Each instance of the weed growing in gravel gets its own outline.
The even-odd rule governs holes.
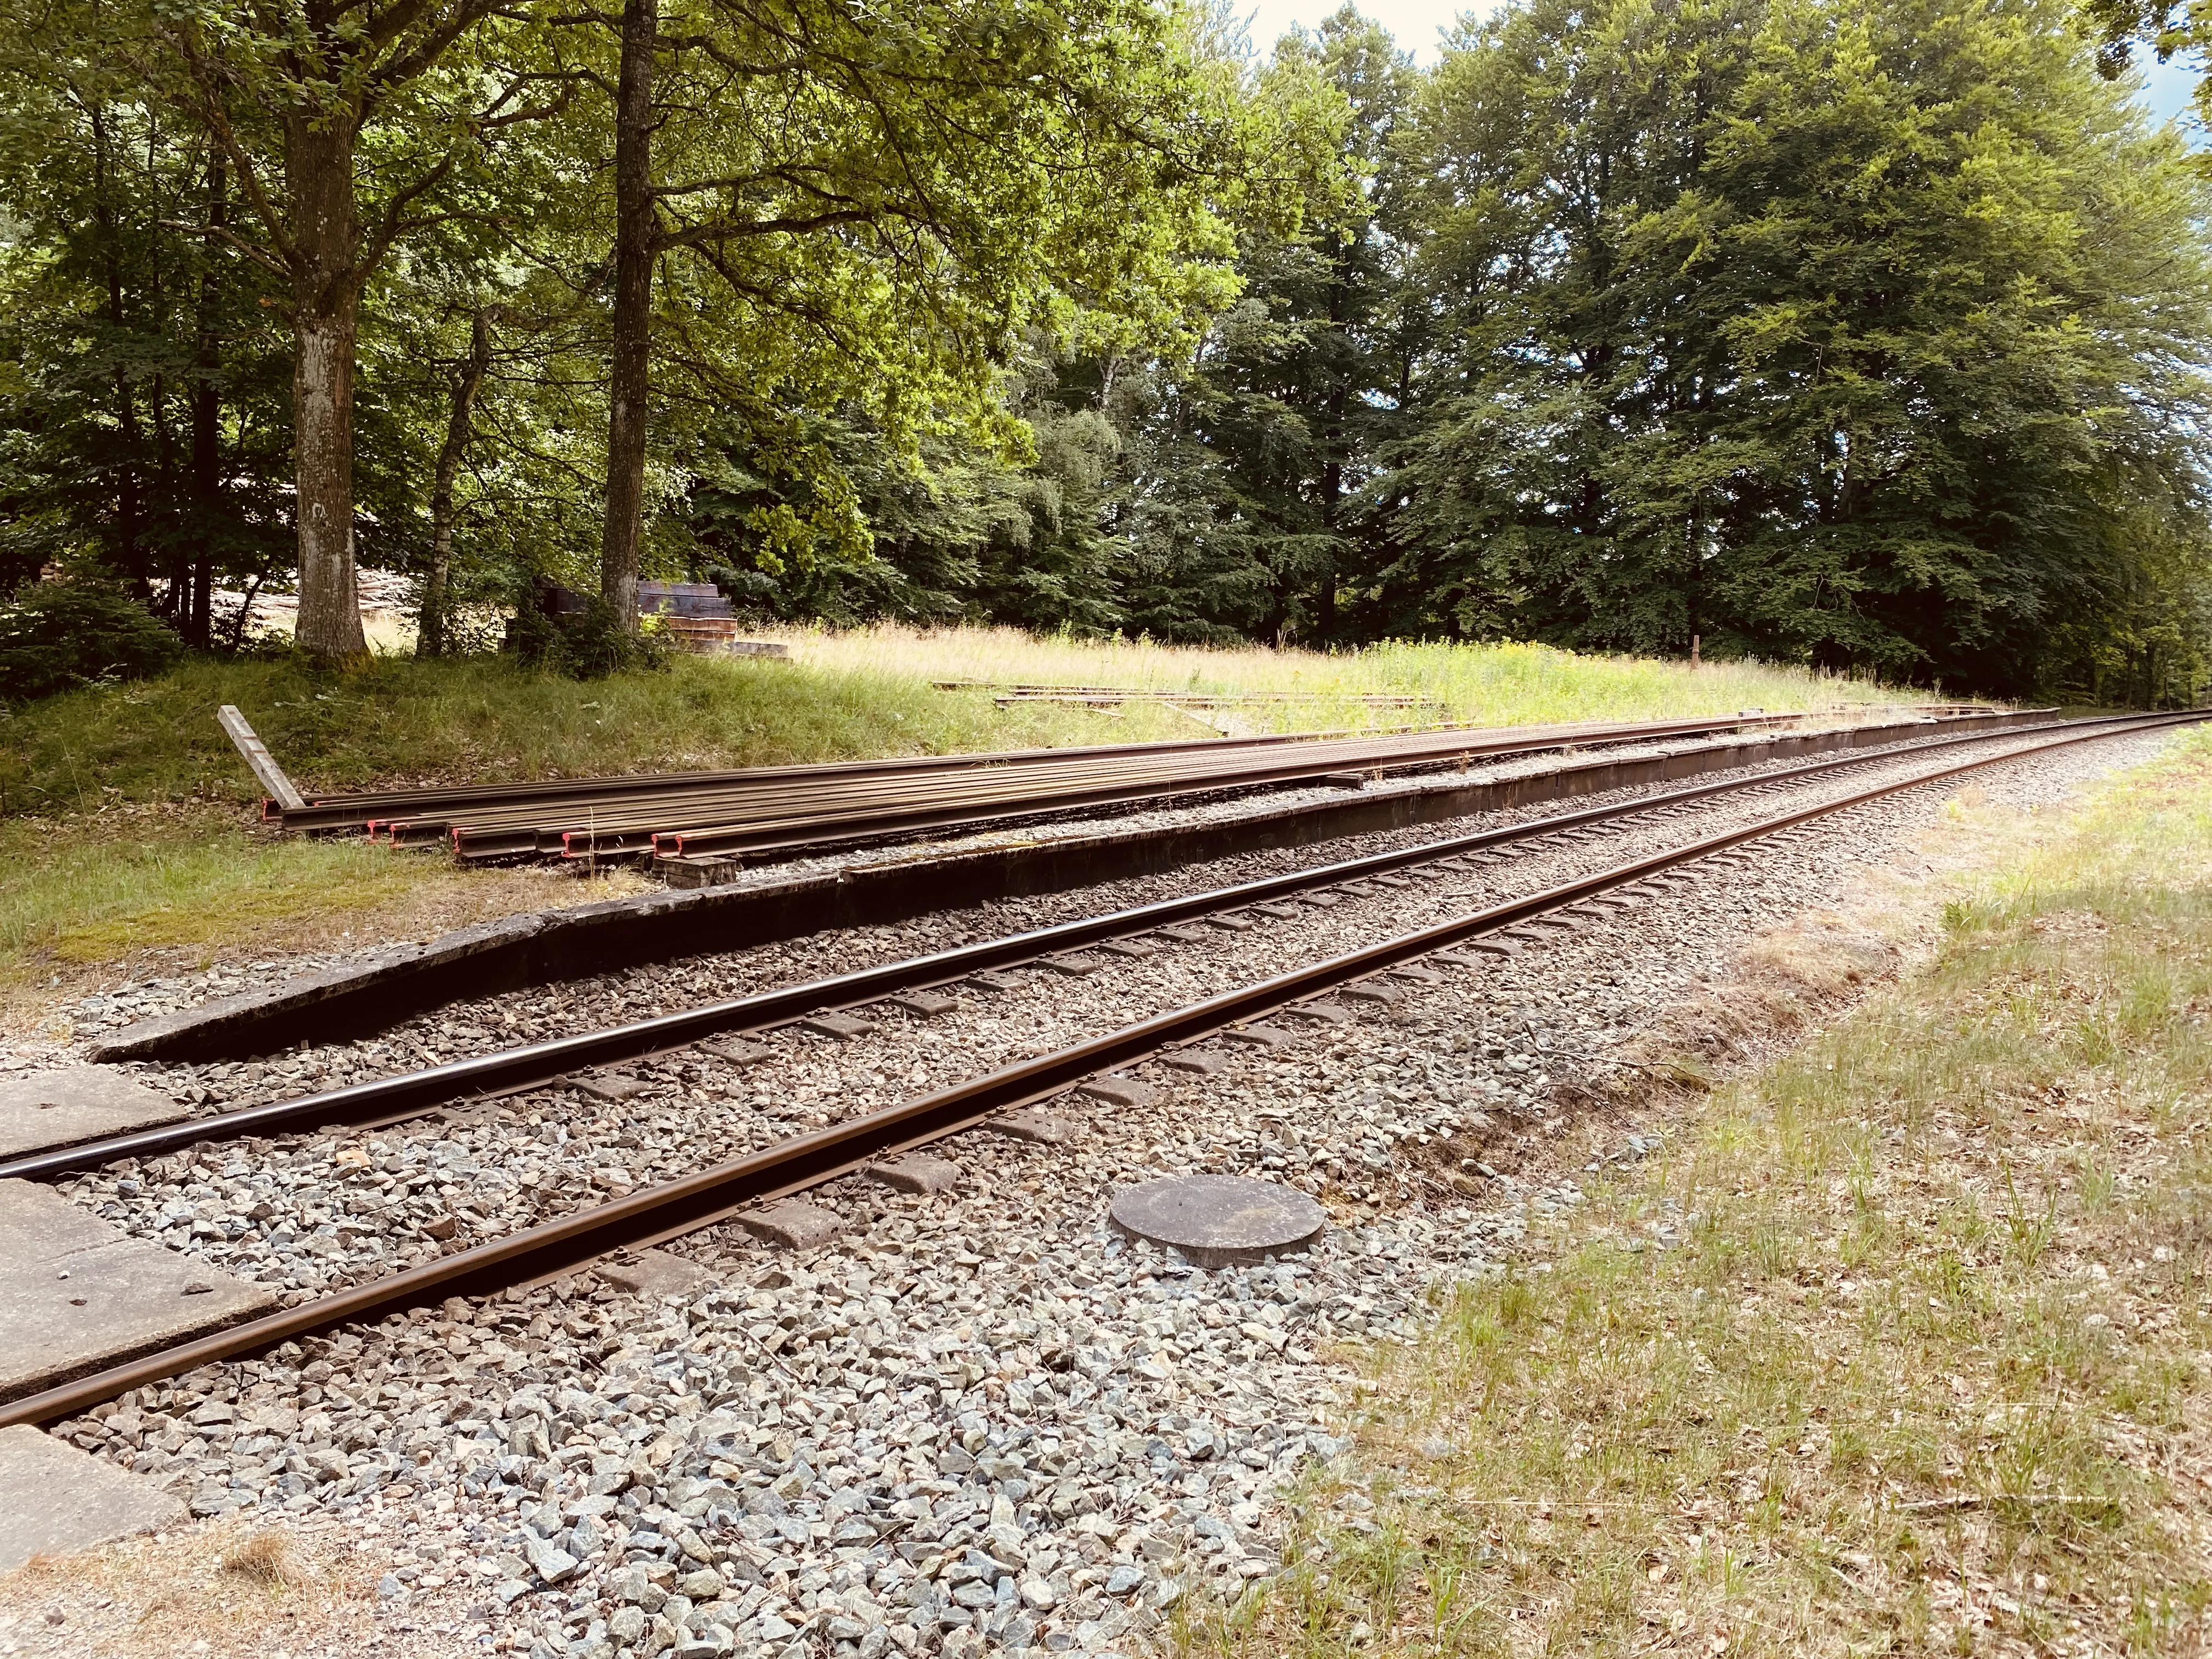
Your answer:
[[[1442,1295],[1433,1332],[1413,1347],[1371,1353],[1357,1456],[1308,1490],[1294,1511],[1288,1572],[1271,1590],[1187,1628],[1189,1646],[1215,1652],[1838,1654],[1894,1650],[2177,1654],[2205,1643],[2212,1584],[2201,1541],[2212,1524],[2206,1244],[2211,1241],[2212,743],[2199,736],[2049,831],[1949,909],[1934,962],[1799,1051],[1705,1100],[1663,1158],[1601,1186],[1504,1274]]]
[[[289,1534],[273,1528],[262,1528],[225,1547],[221,1559],[223,1572],[275,1591],[305,1585],[313,1576],[298,1554]]]

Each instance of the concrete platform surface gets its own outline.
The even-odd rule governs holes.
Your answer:
[[[70,1146],[112,1135],[176,1121],[188,1116],[191,1109],[113,1067],[95,1065],[68,1067],[0,1081],[0,1158]]]
[[[130,1473],[24,1425],[0,1430],[0,1572],[12,1571],[38,1554],[76,1551],[125,1536],[177,1524],[186,1518],[185,1504],[146,1477]]]
[[[17,1398],[112,1364],[276,1308],[276,1297],[158,1244],[131,1237],[41,1184],[21,1180],[0,1181],[0,1400]]]

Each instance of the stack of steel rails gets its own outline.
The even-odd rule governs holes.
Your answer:
[[[768,857],[1071,811],[1326,781],[1355,785],[1373,775],[1456,766],[1474,760],[1790,725],[1801,715],[1757,714],[1662,721],[1508,728],[1452,727],[1412,733],[1261,737],[953,756],[723,772],[635,775],[307,799],[299,808],[269,802],[264,815],[288,829],[324,832],[356,830],[396,845],[445,843],[462,860],[744,854]]]

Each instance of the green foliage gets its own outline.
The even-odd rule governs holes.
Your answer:
[[[2018,692],[2050,682],[2051,635],[2081,617],[2109,618],[2121,590],[2145,575],[2141,532],[2200,544],[2208,299],[2204,187],[2176,137],[2155,134],[2094,71],[2055,7],[1905,0],[1844,9],[1826,0],[1626,1],[1591,9],[1535,0],[1468,37],[1426,88],[1421,125],[1425,281],[1457,337],[1432,368],[1433,398],[1392,485],[1409,501],[1395,529],[1410,550],[1397,575],[1417,605],[1459,586],[1456,626],[1591,645],[1748,653]]]
[[[660,669],[667,665],[666,644],[650,629],[633,635],[612,606],[597,595],[589,595],[578,611],[550,614],[526,601],[520,604],[507,632],[507,642],[526,665],[580,680],[593,680],[626,671]]]
[[[2150,131],[2056,0],[1524,0],[1460,33],[1426,71],[1350,7],[1257,58],[1219,16],[1163,0],[934,0],[896,16],[817,0],[665,0],[654,66],[656,229],[644,574],[713,579],[760,618],[992,622],[1194,641],[1526,639],[1587,650],[1763,658],[1980,690],[2152,703],[2191,701],[2212,677],[2212,560],[2204,478],[2212,194],[2176,137]],[[240,588],[291,585],[294,262],[274,245],[295,210],[286,145],[301,98],[354,131],[360,324],[352,425],[356,544],[369,566],[441,580],[448,634],[465,650],[495,641],[519,582],[598,588],[606,471],[615,13],[440,0],[393,26],[438,52],[299,35],[309,11],[0,1],[0,591],[54,565],[101,571],[199,644],[226,647]],[[2104,9],[2108,43],[2184,41],[2196,14]],[[549,638],[562,662],[606,654]]]
[[[130,599],[86,580],[36,584],[0,610],[0,701],[20,704],[99,683],[129,681],[157,674],[170,666],[180,654],[181,644],[173,632]]]

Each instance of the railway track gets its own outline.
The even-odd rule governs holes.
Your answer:
[[[1608,897],[1648,886],[1682,866],[1726,859],[1736,849],[1883,798],[2081,743],[2205,718],[2197,714],[2080,722],[1996,754],[1953,761],[1949,751],[1994,738],[1952,738],[1899,753],[1855,757],[1682,790],[1300,872],[798,988],[346,1091],[128,1139],[7,1165],[0,1176],[49,1176],[229,1134],[263,1134],[334,1116],[333,1101],[355,1112],[412,1110],[495,1087],[520,1087],[605,1060],[671,1050],[709,1034],[754,1029],[963,979],[1019,962],[1041,962],[1206,917],[1225,918],[1279,898],[1384,879],[1420,866],[1447,872],[1510,854],[1516,842],[1575,836],[1638,814],[1678,817],[1719,796],[1768,794],[1849,769],[1932,757],[1949,763],[1747,821],[1339,953],[748,1153],[711,1167],[19,1400],[0,1411],[0,1425],[55,1420],[143,1384],[325,1328],[431,1300],[554,1274],[610,1251],[661,1242],[1066,1092],[1117,1068],[1189,1049],[1223,1035],[1261,1047],[1291,1039],[1280,1018],[1326,1026],[1348,1017],[1340,998],[1394,999],[1393,974],[1472,971],[1480,962],[1451,947],[1480,948],[1551,918],[1570,926],[1602,925]]]
[[[1495,849],[1592,830],[1720,799],[1759,793],[1966,747],[2022,741],[2019,732],[2000,732],[1938,738],[1899,750],[1856,754],[1656,793],[1237,884],[633,1022],[420,1069],[367,1083],[1,1161],[0,1178],[48,1179],[130,1158],[155,1158],[204,1142],[349,1124],[387,1124],[447,1105],[507,1096],[588,1069],[676,1051],[712,1037],[771,1031],[813,1018],[862,1009],[894,996],[931,992],[988,974],[1066,957],[1103,945]],[[2077,722],[2079,730],[2132,729],[2144,716]]]

